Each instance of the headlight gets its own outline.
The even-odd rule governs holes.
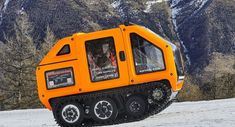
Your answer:
[[[75,84],[74,81],[74,79],[73,68],[69,67],[70,68],[65,68],[54,70],[49,71],[45,72],[45,76],[46,80],[47,89],[51,89],[64,87],[71,86]]]

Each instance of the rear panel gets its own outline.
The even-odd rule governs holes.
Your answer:
[[[76,67],[77,59],[77,55],[75,51],[76,43],[72,41],[74,40],[70,37],[63,39],[56,43],[56,44],[44,58],[41,62],[37,69],[36,73],[39,97],[42,102],[47,108],[51,109],[49,102],[48,102],[51,98],[59,96],[65,96],[77,92],[79,88],[76,84],[76,82],[80,79],[74,77],[79,74],[78,70],[79,70],[77,66]],[[69,46],[69,49],[66,47]]]

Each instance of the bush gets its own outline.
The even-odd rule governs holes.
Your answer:
[[[199,86],[196,82],[191,76],[187,76],[185,80],[185,81],[184,85],[182,89],[179,93],[177,97],[177,100],[180,101],[195,101],[202,100],[203,98],[203,94],[199,87]]]
[[[204,84],[202,88],[204,94],[206,99],[219,99],[230,98],[235,97],[235,74],[224,74],[223,76],[216,78],[215,77],[209,82]]]

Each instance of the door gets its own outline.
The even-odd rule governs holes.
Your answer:
[[[128,85],[129,81],[129,75],[127,71],[127,64],[125,56],[124,46],[121,31],[120,29],[116,28],[117,29],[113,29],[101,31],[90,33],[83,35],[80,41],[84,43],[84,49],[82,54],[85,54],[85,57],[81,57],[85,64],[80,64],[82,70],[83,76],[88,78],[83,78],[82,84],[83,86],[83,90],[88,91],[86,92],[119,87]]]
[[[167,70],[167,64],[165,60],[167,56],[164,53],[166,49],[166,44],[162,39],[157,36],[156,36],[144,28],[142,27],[134,26],[130,26],[125,28],[124,36],[126,41],[126,45],[128,61],[129,68],[130,84],[138,84],[162,80],[168,75]]]

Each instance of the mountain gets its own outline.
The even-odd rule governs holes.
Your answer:
[[[188,88],[195,95],[184,93],[184,97],[191,95],[191,98],[197,94],[199,98],[210,99],[221,98],[234,97],[235,87],[235,20],[235,0],[170,0],[170,7],[172,10],[172,20],[174,24],[177,35],[181,43],[182,47],[184,47],[184,52],[188,61],[189,66],[188,71],[192,76],[193,84],[199,84],[200,90]],[[202,91],[201,95],[199,93]]]
[[[11,36],[14,34],[13,29],[16,17],[21,15],[24,11],[28,15],[34,27],[33,37],[34,37],[36,43],[40,44],[45,36],[45,32],[48,25],[58,39],[59,39],[77,32],[88,32],[116,27],[121,24],[126,20],[142,25],[151,29],[165,38],[181,47],[182,52],[184,52],[187,74],[189,76],[194,80],[193,83],[187,81],[186,84],[197,84],[203,92],[204,95],[213,95],[212,99],[219,97],[225,98],[228,97],[235,96],[234,94],[230,95],[230,93],[234,93],[235,89],[235,24],[235,0],[137,0],[101,0],[97,1],[93,0],[51,0],[47,1],[43,0],[2,0],[0,3],[0,41],[5,42],[4,36]],[[223,96],[218,93],[226,93]],[[188,93],[184,96],[187,97]]]
[[[172,27],[170,19],[170,12],[168,9],[168,4],[164,3],[158,2],[159,4],[153,3],[155,7],[151,7],[154,10],[148,9],[147,13],[143,11],[148,7],[149,9],[151,6],[146,4],[147,0],[139,1],[128,1],[124,4],[123,0],[104,0],[97,2],[93,0],[52,0],[48,1],[38,0],[5,0],[5,2],[0,3],[0,7],[2,8],[0,12],[1,16],[0,21],[0,40],[4,40],[3,37],[3,33],[11,34],[11,30],[16,16],[20,15],[22,11],[26,12],[29,16],[34,25],[35,29],[35,38],[41,37],[45,36],[44,31],[46,30],[46,26],[49,25],[58,38],[64,37],[80,31],[87,32],[104,29],[116,27],[120,24],[124,22],[127,7],[125,6],[127,5],[130,11],[129,12],[130,21],[134,21],[136,23],[144,25],[159,33],[159,24],[163,27],[169,37],[173,38],[174,35],[172,31]]]
[[[233,73],[235,72],[233,66],[235,65],[234,61],[235,45],[235,35],[234,37],[235,29],[235,0],[172,0],[171,5],[173,17],[173,21],[175,25],[178,36],[183,44],[185,48],[185,52],[189,58],[191,66],[190,65],[190,70],[194,72],[199,73],[203,69],[210,64],[214,57],[219,57],[219,54],[223,54],[224,56],[220,55],[221,62],[226,62],[226,57],[230,56],[230,58],[234,60],[233,62],[228,65]],[[216,69],[223,69],[223,66]],[[230,61],[229,58],[227,61]]]
[[[234,119],[235,115],[235,99],[223,99],[225,100],[204,101],[194,102],[190,102],[174,103],[168,108],[162,112],[156,115],[150,117],[144,120],[138,122],[128,123],[118,125],[106,126],[109,127],[155,127],[159,126],[170,127],[177,127],[181,126],[186,127],[193,127],[198,126],[203,127],[207,126],[218,127],[224,126],[225,127],[232,127],[235,123]],[[53,117],[52,112],[44,109],[30,109],[26,110],[22,110],[4,111],[0,112],[0,120],[1,118],[0,125],[2,127],[32,127],[58,127],[55,122]]]

